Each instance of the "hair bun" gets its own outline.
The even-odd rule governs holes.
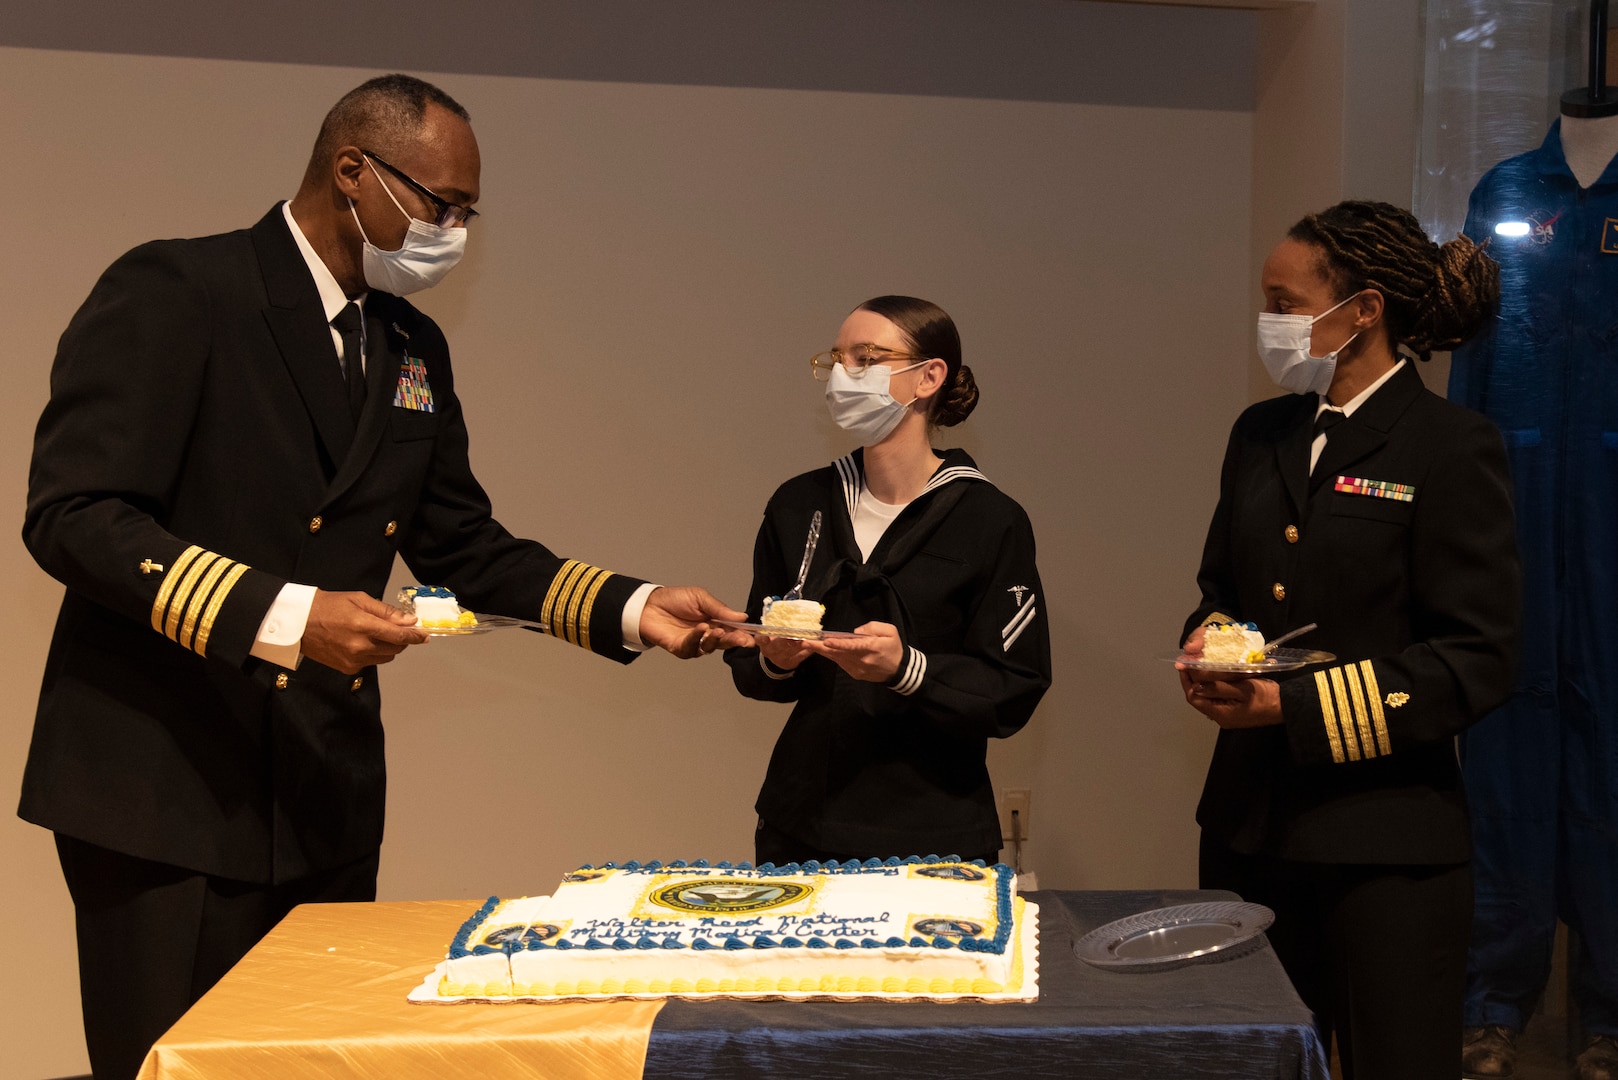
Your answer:
[[[1436,248],[1433,281],[1418,325],[1413,328],[1406,346],[1424,358],[1432,351],[1451,349],[1471,337],[1494,312],[1499,300],[1499,266],[1481,247],[1463,234]]]
[[[979,392],[969,366],[963,363],[957,369],[949,383],[941,390],[932,413],[932,422],[940,427],[952,427],[964,421],[974,409],[979,397]]]

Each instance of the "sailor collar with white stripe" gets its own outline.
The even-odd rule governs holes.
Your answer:
[[[862,453],[857,450],[833,462],[842,486],[849,518],[852,520],[862,495],[866,490]],[[950,483],[961,480],[975,480],[991,483],[985,475],[972,464],[951,464],[950,459],[956,452],[946,452],[947,456],[916,498],[920,498]],[[966,458],[963,452],[959,457]]]

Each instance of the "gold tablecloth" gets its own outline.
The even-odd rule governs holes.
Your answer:
[[[323,1080],[441,1080],[448,1075],[565,1080],[637,1080],[641,1077],[653,1020],[662,1002],[413,1006],[405,998],[443,955],[458,925],[479,907],[479,900],[303,905],[288,916],[159,1040],[144,1062],[138,1080],[286,1080],[291,1077],[317,1077]]]

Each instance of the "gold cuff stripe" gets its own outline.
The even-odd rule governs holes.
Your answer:
[[[193,559],[204,553],[204,549],[192,544],[176,560],[165,576],[156,595],[151,612],[151,626],[154,631],[163,632],[164,618],[169,600],[187,567]]]
[[[1207,616],[1200,625],[1204,627],[1220,623],[1235,623],[1239,621],[1231,617],[1220,612],[1214,612]]]
[[[568,632],[567,640],[576,645],[588,646],[588,637],[581,637],[581,612],[583,624],[588,625],[588,609],[585,605],[587,591],[593,582],[606,572],[592,566],[587,566],[584,574],[579,577],[573,585],[565,614],[565,622]]]
[[[1363,660],[1359,666],[1365,683],[1372,721],[1375,729],[1377,743],[1383,755],[1391,754],[1391,743],[1382,704],[1382,697],[1371,660]]]
[[[1377,753],[1372,734],[1368,711],[1357,669],[1354,665],[1344,665],[1343,670],[1354,708],[1354,714],[1358,729],[1359,740],[1367,760],[1376,757]]]
[[[542,605],[540,620],[549,626],[549,632],[554,636],[562,637],[562,628],[554,615],[555,606],[559,595],[565,591],[569,579],[580,572],[582,565],[574,560],[567,560],[551,582]]]
[[[205,551],[192,564],[177,587],[171,600],[163,631],[166,637],[178,642],[178,633],[182,614],[196,585],[208,567],[221,557],[216,553]]]
[[[205,608],[207,600],[214,587],[227,569],[234,565],[233,559],[219,558],[213,562],[197,587],[191,594],[177,643],[184,647],[191,646],[197,623]]]
[[[1314,676],[1323,716],[1324,726],[1334,762],[1342,763],[1346,760],[1334,711],[1329,681],[1324,671],[1317,671]]]
[[[206,655],[205,651],[217,616],[227,596],[244,573],[250,568],[246,564],[235,563],[216,590],[202,617],[193,646],[194,651],[200,655]]]
[[[584,590],[600,571],[590,565],[584,565],[584,572],[573,580],[573,588],[568,589],[568,603],[561,619],[567,630],[568,636],[567,640],[574,644],[579,644],[579,611],[584,603]]]
[[[1358,741],[1354,733],[1351,707],[1343,681],[1341,668],[1333,668],[1328,671],[1343,733],[1345,751],[1349,761],[1359,761],[1362,757]]]
[[[583,612],[580,628],[580,645],[589,648],[590,644],[590,627],[591,615],[598,593],[607,580],[614,575],[610,572],[603,570],[590,586],[587,594],[584,599]]]
[[[550,634],[577,645],[588,647],[590,639],[590,617],[599,589],[613,573],[570,558],[566,561],[553,579],[541,607],[541,620],[548,625]]]

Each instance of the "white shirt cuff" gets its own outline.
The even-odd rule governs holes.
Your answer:
[[[315,586],[287,583],[279,593],[261,623],[250,651],[250,655],[285,668],[296,668],[301,660],[301,638],[304,633],[316,590]]]
[[[639,635],[639,627],[644,608],[652,592],[661,586],[651,583],[643,583],[631,596],[624,606],[621,619],[621,635],[625,649],[635,652],[645,652],[648,648]]]

